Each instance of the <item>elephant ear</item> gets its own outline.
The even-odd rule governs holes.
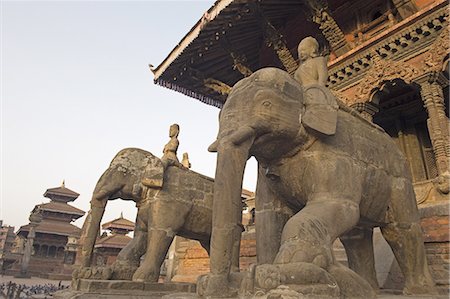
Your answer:
[[[161,160],[153,155],[149,154],[146,159],[147,163],[144,168],[143,175],[141,182],[145,187],[160,189],[163,185],[164,173],[165,169]]]
[[[326,135],[334,135],[336,131],[337,121],[337,112],[339,107],[337,103],[336,99],[326,87],[316,84],[304,87],[305,111],[302,117],[301,122],[306,126]]]

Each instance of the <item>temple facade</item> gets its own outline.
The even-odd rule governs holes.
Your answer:
[[[51,202],[40,204],[35,206],[31,213],[29,224],[20,227],[16,234],[16,252],[22,255],[21,259],[9,269],[5,272],[10,275],[29,276],[36,276],[53,279],[71,279],[72,267],[75,260],[77,246],[77,241],[81,233],[81,229],[70,223],[84,215],[84,211],[67,204],[78,198],[79,194],[65,187],[64,181],[60,187],[52,188],[46,190],[44,197],[49,198]]]
[[[336,96],[356,113],[381,127],[393,138],[405,155],[409,163],[420,213],[428,259],[434,278],[442,292],[448,292],[449,262],[449,169],[450,153],[449,130],[449,9],[447,1],[439,0],[323,0],[247,1],[219,0],[211,7],[168,55],[160,65],[153,69],[155,83],[174,90],[213,106],[222,107],[233,85],[241,79],[264,67],[278,67],[293,75],[299,64],[297,46],[302,39],[308,36],[314,36],[319,42],[322,55],[328,56],[328,86]],[[384,274],[379,278],[381,286],[389,288],[401,288],[402,279],[391,253],[386,251],[384,245],[375,240],[376,260],[388,261],[379,272]]]

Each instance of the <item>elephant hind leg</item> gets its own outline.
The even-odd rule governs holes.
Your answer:
[[[405,277],[405,281],[404,294],[435,294],[436,292],[435,285],[428,268],[422,237],[422,233],[420,225],[417,223],[413,223],[409,225],[398,223],[392,223],[381,229],[383,236],[387,241],[392,249],[402,271]]]
[[[344,246],[347,255],[349,267],[351,269],[364,278],[377,291],[379,287],[376,275],[374,259],[373,240],[373,228],[355,228],[339,238]]]
[[[163,264],[165,257],[174,237],[174,233],[169,230],[163,229],[151,228],[148,233],[148,242],[146,255],[144,260],[141,265],[136,271],[133,276],[132,281],[140,281],[157,282],[159,278],[161,265]]]
[[[134,274],[132,280],[135,281],[140,281],[157,282],[159,277],[161,265],[162,265],[171,244],[175,236],[182,226],[183,226],[191,207],[183,203],[174,202],[174,200],[162,199],[151,203],[149,207],[149,221],[148,226],[147,249],[144,260]]]
[[[389,224],[381,228],[382,234],[391,247],[399,265],[405,277],[405,281],[404,294],[436,294],[435,285],[428,268],[419,217],[412,184],[407,179],[395,178],[393,182],[391,203],[389,207],[388,214]]]

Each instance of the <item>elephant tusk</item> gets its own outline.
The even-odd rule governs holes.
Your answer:
[[[217,152],[218,144],[218,140],[214,141],[208,148],[208,151],[211,152]]]

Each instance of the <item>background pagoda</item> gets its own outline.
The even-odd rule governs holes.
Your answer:
[[[34,228],[35,236],[32,244],[33,248],[28,270],[30,275],[54,279],[70,279],[72,270],[71,266],[75,260],[77,242],[81,233],[81,229],[70,223],[83,216],[85,212],[68,204],[78,198],[79,194],[65,187],[64,180],[60,187],[52,188],[46,190],[44,197],[49,198],[50,202],[36,205],[31,213],[35,213],[39,212],[43,218]],[[32,227],[32,223],[19,227],[17,233],[18,239],[26,239]],[[14,276],[20,270],[20,265],[16,264],[7,273]]]

